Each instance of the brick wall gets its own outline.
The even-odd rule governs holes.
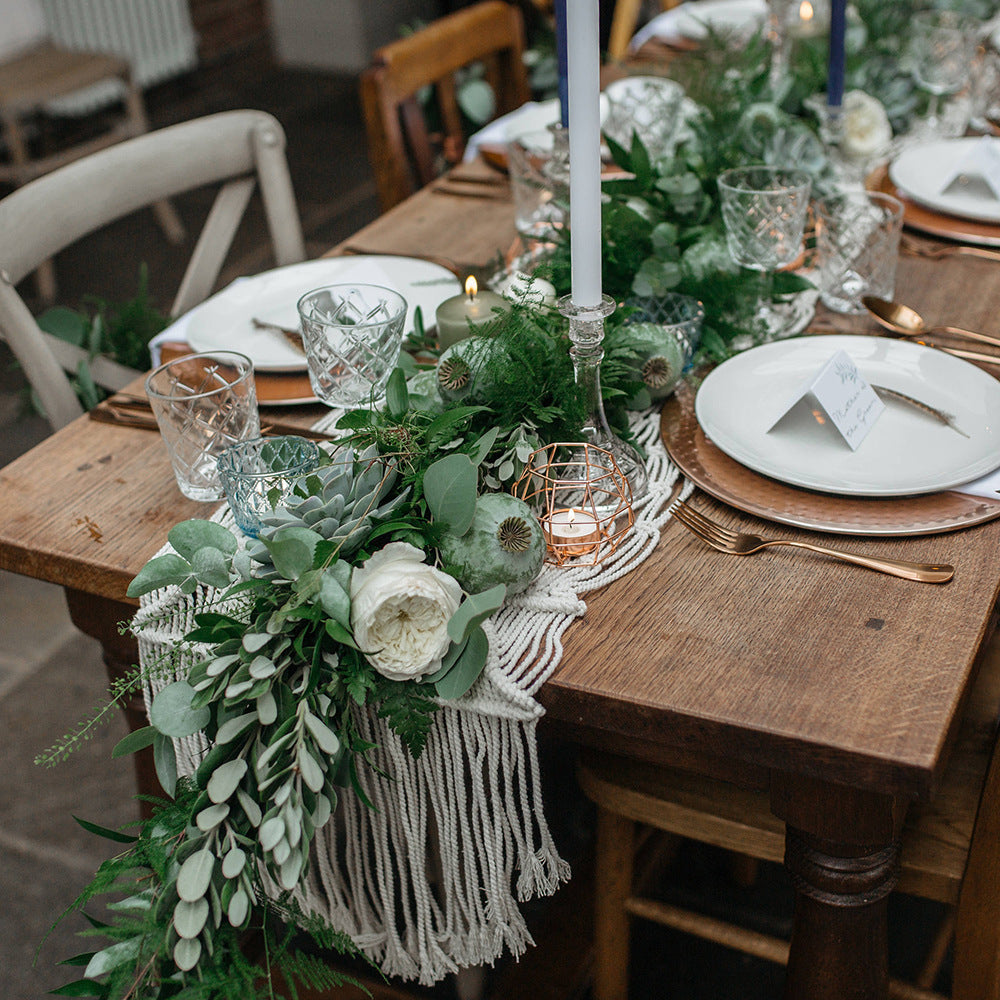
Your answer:
[[[264,0],[188,0],[193,24],[199,39],[199,57],[203,64],[210,63],[250,45],[266,40],[268,33],[267,13]]]

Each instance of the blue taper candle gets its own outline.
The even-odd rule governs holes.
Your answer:
[[[843,102],[844,91],[845,67],[846,0],[832,0],[831,9],[827,94],[827,103],[829,108],[840,108]]]
[[[558,96],[560,107],[560,124],[567,129],[569,122],[568,66],[567,55],[567,48],[566,7],[568,0],[554,0],[554,11],[558,83]]]

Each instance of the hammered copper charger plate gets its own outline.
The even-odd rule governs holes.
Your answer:
[[[1000,224],[983,222],[942,213],[918,204],[907,197],[890,179],[887,165],[883,165],[874,171],[866,180],[867,190],[887,194],[899,199],[904,205],[904,225],[929,234],[953,240],[987,246],[1000,246]]]
[[[806,529],[853,535],[905,536],[941,533],[964,528],[1000,517],[1000,496],[994,500],[949,491],[914,496],[873,499],[825,494],[790,486],[759,474],[733,460],[710,442],[698,423],[694,410],[694,390],[684,383],[665,403],[661,413],[661,436],[669,456],[689,479],[711,496],[738,509],[761,518]]]

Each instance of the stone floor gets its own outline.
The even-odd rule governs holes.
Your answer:
[[[45,939],[48,928],[88,880],[111,846],[81,829],[73,815],[112,827],[131,821],[137,814],[129,762],[109,760],[110,751],[125,729],[116,713],[92,731],[68,760],[51,769],[37,766],[33,759],[104,703],[104,670],[96,645],[71,628],[59,588],[0,572],[0,966],[0,1000],[35,1000],[74,976],[54,963],[87,949],[74,935],[82,920],[75,914]],[[310,251],[315,254],[355,231],[377,212],[353,81],[314,73],[277,71],[264,54],[257,53],[161,87],[147,96],[151,118],[156,126],[227,108],[258,107],[275,113],[288,133],[288,155]],[[635,932],[633,995],[637,1000],[737,1000],[763,1000],[781,995],[781,969],[672,932],[642,925]],[[138,261],[148,263],[152,295],[165,307],[190,247],[168,247],[148,213],[141,213],[60,255],[56,263],[62,303],[76,306],[87,293],[117,301],[135,294]],[[687,846],[668,874],[672,899],[695,899],[729,915],[738,912],[764,913],[764,931],[788,930],[790,889],[780,868],[768,869],[753,890],[736,890],[718,853]],[[41,440],[47,432],[45,422],[24,407],[24,383],[6,355],[0,355],[0,466]],[[935,913],[903,900],[894,903],[893,962],[910,967]],[[240,231],[230,274],[251,272],[268,266],[259,213]],[[177,200],[184,220],[194,222],[207,205],[198,197]]]

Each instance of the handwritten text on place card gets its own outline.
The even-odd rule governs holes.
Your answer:
[[[779,416],[769,429],[769,433],[791,409],[807,396],[813,397],[852,450],[856,450],[884,410],[885,405],[861,375],[856,365],[844,350],[839,350],[823,366],[821,370],[802,385],[781,411]]]

